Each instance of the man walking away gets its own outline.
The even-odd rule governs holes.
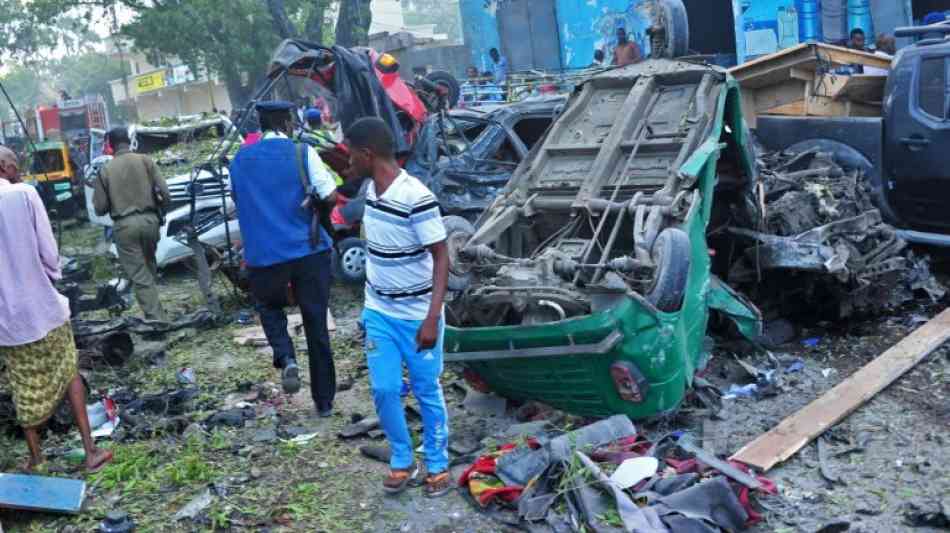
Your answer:
[[[495,84],[499,85],[503,85],[506,83],[508,74],[508,60],[503,56],[502,56],[497,48],[492,48],[489,53],[493,63],[493,79]]]
[[[96,214],[102,216],[109,214],[114,222],[114,236],[122,269],[133,284],[137,300],[147,320],[162,321],[166,319],[159,297],[157,286],[158,271],[155,255],[160,235],[161,218],[170,198],[167,185],[154,161],[145,155],[132,153],[127,129],[120,127],[108,131],[107,136],[109,144],[115,151],[115,157],[101,170],[99,178],[95,180],[93,202]]]
[[[637,63],[641,61],[642,57],[641,51],[637,43],[629,40],[626,32],[623,27],[619,27],[616,32],[617,40],[617,45],[614,51],[613,64],[617,66],[625,66]]]
[[[312,398],[320,417],[331,417],[336,385],[335,370],[327,327],[327,311],[331,278],[331,238],[315,220],[315,215],[308,203],[314,201],[332,206],[336,200],[335,183],[317,153],[311,147],[293,142],[293,105],[287,102],[265,102],[257,105],[264,137],[258,143],[240,149],[230,167],[232,190],[241,227],[250,285],[267,339],[273,350],[273,365],[282,371],[282,383],[285,393],[294,394],[300,389],[299,373],[294,346],[287,329],[288,325],[284,308],[290,305],[288,286],[300,308],[307,340]]]
[[[364,218],[367,246],[367,278],[363,319],[366,335],[365,346],[375,406],[392,450],[391,472],[382,484],[387,493],[400,493],[419,474],[413,458],[413,446],[400,396],[403,364],[407,367],[412,391],[420,406],[423,418],[425,459],[428,472],[425,491],[429,497],[445,495],[452,487],[448,471],[448,418],[440,378],[443,368],[443,301],[447,289],[448,263],[445,231],[436,198],[420,181],[400,168],[394,157],[394,137],[387,125],[379,118],[364,118],[353,124],[345,136],[350,147],[351,165],[363,175],[373,176],[367,191]]]

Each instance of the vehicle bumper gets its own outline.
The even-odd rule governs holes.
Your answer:
[[[621,413],[636,419],[653,417],[676,409],[682,401],[695,371],[705,365],[709,354],[702,349],[703,326],[697,343],[696,332],[684,328],[685,314],[707,311],[695,308],[672,314],[661,313],[640,298],[625,296],[611,308],[584,317],[536,326],[461,328],[447,327],[445,362],[462,362],[501,396],[517,400],[537,400],[571,413],[584,416],[604,416]],[[625,401],[621,398],[611,374],[611,365],[618,361],[631,362],[647,382],[642,402]],[[692,317],[704,326],[706,317]]]

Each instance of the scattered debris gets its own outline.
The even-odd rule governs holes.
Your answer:
[[[939,503],[933,502],[921,505],[911,502],[907,502],[904,506],[904,523],[912,527],[926,527],[946,529],[950,529],[950,498],[946,498]]]
[[[653,457],[638,457],[625,460],[619,467],[610,477],[611,482],[623,489],[628,489],[636,485],[642,481],[655,475],[659,466],[659,461]]]
[[[847,173],[835,162],[834,155],[816,150],[799,153],[774,152],[760,156],[759,163],[764,185],[765,217],[762,230],[733,227],[728,232],[750,245],[730,270],[728,281],[740,287],[763,309],[773,305],[783,317],[804,313],[813,317],[823,313],[836,318],[858,314],[883,314],[913,299],[916,291],[925,292],[934,302],[946,293],[931,272],[928,258],[917,256],[897,234],[895,228],[885,223],[874,205],[867,180],[859,171]],[[801,343],[813,349],[821,342],[821,337],[810,337]]]
[[[235,343],[240,346],[246,346],[265,347],[269,346],[264,330],[262,326],[253,326],[234,331],[233,338]],[[288,331],[292,338],[303,336],[303,320],[302,315],[298,314],[288,315]],[[332,314],[328,309],[327,314],[327,319],[328,331],[332,332],[336,331],[336,323]]]
[[[626,531],[660,533],[684,531],[711,531],[711,525],[730,531],[740,530],[762,518],[750,505],[751,490],[759,494],[776,494],[775,486],[770,481],[749,475],[742,466],[723,461],[694,446],[688,433],[674,432],[652,444],[640,435],[627,417],[619,415],[561,435],[544,434],[529,438],[523,444],[509,443],[492,448],[476,460],[461,476],[459,482],[483,509],[497,503],[493,515],[505,508],[517,509],[518,522],[507,516],[496,517],[507,525],[532,530],[533,525],[564,523],[563,531],[584,529],[609,530],[621,521]],[[603,470],[620,465],[610,476]],[[605,520],[610,514],[616,517],[608,524]],[[737,480],[739,484],[732,486],[729,480]]]
[[[391,449],[385,445],[364,445],[359,448],[360,452],[365,456],[383,463],[389,464],[392,454]]]
[[[176,374],[176,380],[180,385],[187,386],[196,384],[196,376],[194,368],[185,367],[178,370]]]
[[[496,395],[488,393],[485,393],[470,389],[463,400],[463,406],[467,412],[474,415],[490,417],[499,417],[505,414],[507,406],[507,400]]]
[[[574,449],[586,450],[597,447],[628,437],[636,435],[636,428],[626,415],[616,415],[552,439],[550,445],[553,460],[563,461],[567,460],[572,456]]]
[[[77,514],[81,511],[86,492],[86,485],[84,481],[80,480],[34,475],[28,475],[0,473],[0,508],[28,511]]]
[[[886,352],[801,410],[786,419],[773,429],[757,438],[730,458],[766,471],[795,454],[803,446],[844,418],[899,377],[912,368],[950,338],[950,308],[908,336]]]
[[[105,519],[100,523],[98,531],[101,533],[132,533],[135,528],[134,521],[130,518],[126,512],[119,510],[112,510],[107,513]]]
[[[240,428],[244,426],[246,420],[252,420],[257,417],[254,408],[250,407],[236,407],[228,410],[221,411],[212,415],[205,420],[205,425],[210,429],[216,427],[223,426]]]
[[[212,489],[208,487],[200,494],[194,498],[174,515],[174,520],[178,521],[186,519],[194,520],[198,515],[212,504],[216,495],[212,493]]]
[[[374,416],[369,416],[349,425],[342,429],[339,434],[340,437],[346,439],[357,437],[366,434],[379,426],[380,422],[379,418]]]

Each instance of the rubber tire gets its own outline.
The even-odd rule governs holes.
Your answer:
[[[470,237],[475,233],[475,229],[472,223],[463,217],[454,215],[443,217],[443,223],[445,227],[447,238],[447,242],[451,241],[454,237],[459,237],[464,234]],[[448,290],[453,291],[464,291],[470,286],[472,279],[472,275],[470,272],[464,274],[452,272],[452,262],[457,254],[453,254],[450,249],[449,258],[450,263],[449,268]]]
[[[453,108],[457,106],[461,96],[461,87],[459,82],[451,73],[444,71],[434,71],[429,73],[425,76],[427,80],[438,85],[445,86],[449,91],[447,104],[449,108]]]
[[[336,247],[338,256],[336,259],[336,272],[339,278],[348,283],[357,284],[361,284],[365,283],[366,277],[366,269],[365,265],[366,249],[364,240],[355,237],[349,237],[341,241]],[[363,260],[362,268],[358,268],[354,261],[358,260],[361,256]]]
[[[652,250],[652,257],[656,265],[656,272],[653,284],[647,295],[647,299],[662,312],[675,312],[681,309],[684,300],[690,269],[690,240],[688,235],[682,230],[675,228],[667,228],[661,232],[654,243]]]
[[[682,0],[657,0],[657,9],[661,12],[657,15],[668,22],[667,33],[667,49],[673,53],[670,59],[689,55],[689,22],[685,6]]]

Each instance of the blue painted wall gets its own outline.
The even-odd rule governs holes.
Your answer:
[[[910,17],[910,0],[731,0],[735,17],[736,43],[736,55],[740,63],[757,56],[778,51],[806,40],[817,31],[813,26],[816,21],[805,22],[803,14],[810,11],[813,2],[838,2],[853,6],[865,2],[872,7],[873,20],[860,23],[869,35],[869,44],[873,42],[873,30],[887,31],[899,26],[912,24]],[[646,8],[647,0],[556,0],[558,30],[561,46],[561,65],[565,68],[581,68],[589,66],[593,60],[594,49],[604,49],[609,59],[615,44],[615,33],[618,26],[623,25],[632,39],[636,40],[645,53],[649,53],[649,43],[645,32],[650,23]],[[483,0],[461,0],[460,5],[465,39],[472,52],[472,63],[482,71],[490,69],[489,50],[493,47],[501,48],[494,2]],[[692,21],[691,31],[715,31],[715,28],[697,28],[696,21]],[[859,22],[852,18],[849,29]]]
[[[471,64],[477,67],[482,72],[491,70],[491,60],[489,56],[489,49],[494,48],[501,49],[500,39],[496,16],[496,9],[493,3],[486,7],[486,0],[460,0],[460,7],[464,39],[472,53]]]
[[[630,39],[638,43],[644,54],[649,53],[650,46],[646,31],[650,24],[645,0],[557,0],[557,14],[562,52],[561,62],[563,68],[587,68],[593,61],[593,57],[595,49],[604,49],[608,62],[616,45],[616,29],[624,26]]]

